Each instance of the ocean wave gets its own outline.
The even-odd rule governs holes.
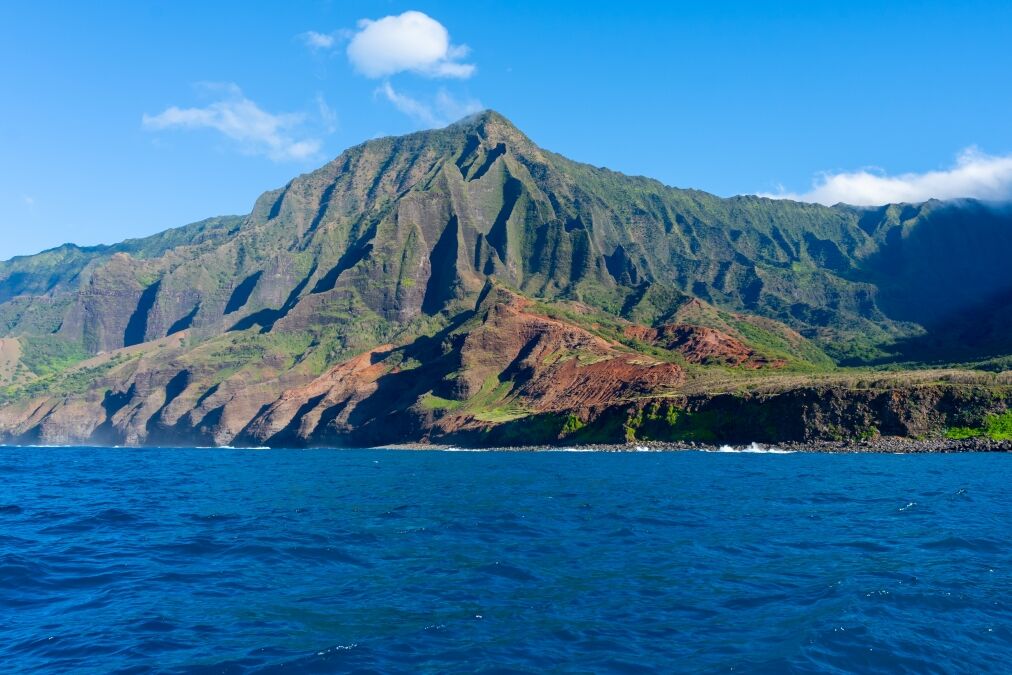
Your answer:
[[[797,451],[784,449],[773,446],[764,446],[754,442],[749,445],[736,447],[728,445],[723,445],[715,450],[709,450],[709,452],[730,453],[744,453],[767,454],[793,454]]]
[[[901,462],[875,453],[834,456],[804,452],[789,460],[718,457],[687,447],[637,440],[627,446],[582,445],[551,452],[488,452],[482,457],[400,451],[210,452],[146,449],[141,453],[70,449],[58,454],[30,451],[9,454],[22,469],[0,487],[0,604],[14,620],[0,621],[0,672],[139,672],[156,662],[169,672],[444,672],[490,663],[514,672],[539,672],[548,659],[582,670],[717,671],[838,671],[847,666],[878,672],[992,672],[1008,661],[1011,550],[1007,543],[1007,487],[1012,455],[920,455]],[[781,449],[743,443],[722,452],[775,453]],[[783,647],[783,616],[805,641]],[[638,452],[640,457],[600,456],[610,451]],[[450,452],[474,451],[450,444]]]
[[[267,446],[236,446],[223,445],[219,446],[212,446],[207,449],[228,450],[268,450],[273,449]]]

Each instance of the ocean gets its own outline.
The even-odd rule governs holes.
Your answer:
[[[308,450],[0,448],[0,672],[326,673],[337,672],[908,672],[912,673],[1009,672],[1012,662],[1012,456],[997,454],[932,455],[715,453],[471,452],[373,450]]]

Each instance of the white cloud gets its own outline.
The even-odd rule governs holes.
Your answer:
[[[458,100],[444,90],[440,90],[431,103],[425,102],[395,90],[389,82],[384,82],[376,91],[377,95],[382,95],[400,111],[427,127],[439,127],[444,126],[465,116],[479,111],[485,108],[480,101],[473,99]]]
[[[23,195],[23,200],[26,206],[30,208],[34,207],[35,203],[34,197],[27,195]]]
[[[382,94],[389,101],[399,110],[403,113],[429,126],[440,126],[434,112],[431,107],[407,95],[397,92],[389,82],[385,82],[381,87],[376,90],[378,94]]]
[[[762,196],[833,205],[839,203],[866,206],[903,202],[917,203],[932,199],[975,198],[990,201],[1006,201],[1012,199],[1012,155],[1000,156],[987,155],[975,148],[968,148],[959,155],[954,166],[950,169],[917,173],[908,173],[891,176],[879,170],[868,169],[852,172],[819,174],[809,192],[768,194]]]
[[[486,108],[479,100],[470,98],[460,100],[452,96],[444,89],[440,89],[435,98],[435,106],[439,113],[447,123],[455,122],[466,116],[482,111]]]
[[[328,104],[322,94],[318,93],[316,99],[319,117],[323,124],[326,133],[334,133],[338,127],[338,118],[337,114]]]
[[[412,72],[427,76],[466,79],[475,73],[475,65],[460,61],[467,56],[469,49],[463,45],[451,45],[447,29],[442,24],[421,12],[408,11],[396,16],[387,16],[377,20],[364,19],[358,22],[359,30],[352,37],[347,49],[348,56],[355,69],[369,78],[380,78],[403,72]]]
[[[306,46],[314,50],[321,50],[330,49],[334,47],[338,40],[338,36],[334,34],[326,34],[313,31],[307,31],[299,36]]]
[[[353,31],[345,29],[341,29],[327,33],[323,33],[315,31],[307,31],[296,36],[302,43],[312,51],[328,51],[333,49],[352,36]]]
[[[272,114],[263,110],[254,102],[245,97],[235,84],[203,83],[200,88],[208,91],[225,93],[223,99],[201,108],[182,108],[173,106],[156,115],[143,115],[142,122],[144,128],[155,131],[173,128],[186,129],[214,129],[237,143],[241,150],[250,154],[262,154],[275,161],[312,159],[321,150],[322,140],[310,137],[301,137],[297,132],[305,117],[299,114]]]

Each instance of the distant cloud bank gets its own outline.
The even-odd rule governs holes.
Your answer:
[[[264,111],[253,101],[245,97],[237,85],[212,83],[201,86],[205,91],[220,92],[221,99],[204,107],[181,108],[174,105],[155,115],[143,114],[141,123],[145,129],[156,131],[171,129],[208,129],[217,131],[237,144],[240,150],[249,154],[263,155],[275,161],[308,160],[319,154],[322,144],[321,139],[299,135],[298,131],[304,120],[304,115],[291,113],[275,114]],[[330,116],[328,123],[336,125],[336,119],[323,100],[319,99],[321,115]]]
[[[863,207],[902,202],[922,202],[932,198],[939,199],[973,198],[990,201],[1012,201],[1012,155],[1000,156],[987,155],[976,148],[969,148],[960,153],[954,166],[950,169],[917,173],[908,173],[892,176],[880,171],[868,169],[853,172],[823,173],[816,178],[810,191],[802,193],[779,192],[760,196],[832,205],[840,202]]]

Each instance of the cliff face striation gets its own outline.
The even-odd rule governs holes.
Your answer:
[[[426,440],[478,443],[697,437],[704,422],[714,440],[749,434],[730,430],[757,410],[790,421],[758,427],[772,439],[888,433],[920,435],[981,426],[988,415],[1002,414],[1007,393],[1003,370],[1012,352],[1012,279],[1005,264],[1012,254],[1012,213],[970,200],[856,209],[747,197],[725,199],[577,163],[541,149],[502,116],[488,111],[443,129],[371,141],[350,149],[325,166],[259,198],[248,216],[216,218],[119,245],[87,248],[68,246],[0,263],[0,441],[26,443],[354,445]],[[970,366],[979,372],[900,373],[896,366]],[[874,375],[879,400],[855,384],[884,364],[891,370]],[[888,420],[914,415],[915,400],[925,423],[893,424]],[[841,401],[838,412],[817,413],[832,401]]]

